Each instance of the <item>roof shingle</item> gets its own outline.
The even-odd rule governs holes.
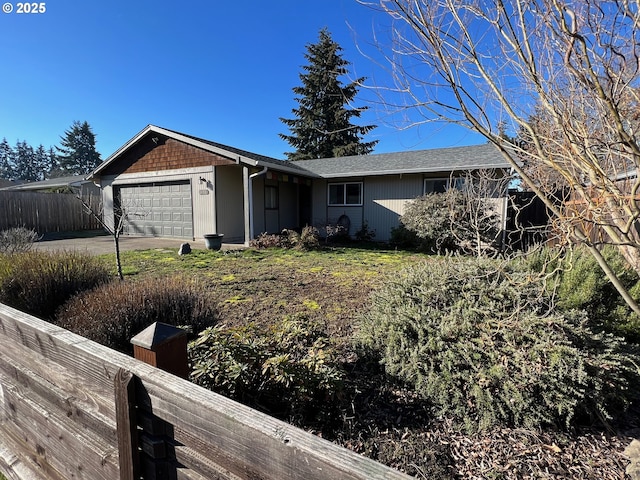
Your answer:
[[[296,161],[292,162],[302,168],[322,177],[328,178],[391,174],[400,173],[422,173],[497,168],[508,168],[509,165],[496,147],[490,144],[481,145],[389,153]]]

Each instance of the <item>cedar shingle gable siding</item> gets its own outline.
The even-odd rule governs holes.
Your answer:
[[[134,173],[160,171],[205,166],[236,165],[235,161],[229,159],[164,136],[151,134],[140,140],[136,145],[132,147],[117,161],[105,168],[102,175],[118,175],[128,173]],[[158,142],[153,142],[154,137]]]

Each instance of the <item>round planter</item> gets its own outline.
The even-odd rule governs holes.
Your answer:
[[[212,250],[219,250],[221,247],[224,234],[205,234],[204,236],[205,244],[206,248]]]

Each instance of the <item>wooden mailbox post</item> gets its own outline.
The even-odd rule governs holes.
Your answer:
[[[185,379],[188,377],[187,343],[187,333],[183,330],[174,326],[158,322],[155,322],[130,340],[134,347],[134,357],[139,360]]]

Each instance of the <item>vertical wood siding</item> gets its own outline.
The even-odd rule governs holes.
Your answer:
[[[375,241],[389,241],[391,229],[398,226],[398,219],[403,213],[406,202],[423,194],[423,177],[420,173],[399,175],[374,177],[366,177],[364,187],[364,208],[363,219],[367,222],[369,230],[375,230]]]
[[[244,208],[242,168],[238,166],[225,166],[223,167],[216,167],[216,185],[215,194],[217,226],[217,231],[208,233],[220,233],[224,234],[224,242],[244,241]]]

